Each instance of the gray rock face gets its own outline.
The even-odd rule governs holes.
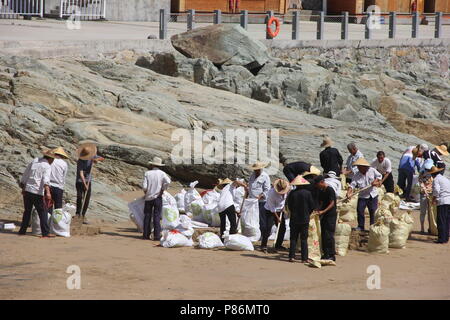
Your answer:
[[[216,65],[236,65],[243,66],[250,70],[263,66],[269,59],[267,49],[262,43],[251,38],[247,32],[238,25],[220,24],[195,29],[190,31],[172,36],[171,40],[174,48],[189,58],[206,58]]]

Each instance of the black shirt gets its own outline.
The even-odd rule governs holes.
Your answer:
[[[287,200],[287,204],[291,214],[290,217],[290,224],[292,225],[305,224],[309,224],[310,215],[314,209],[314,204],[313,199],[311,193],[306,189],[302,188],[298,188],[292,191],[291,191],[289,195]]]
[[[83,160],[79,159],[77,162],[77,170],[76,181],[78,182],[82,182],[81,176],[80,175],[80,171],[83,171],[84,173],[85,180],[86,182],[90,181],[90,177],[92,168],[93,162],[92,160]]]
[[[423,154],[423,158],[424,160],[431,159],[436,167],[439,168],[446,168],[446,166],[444,162],[438,153],[436,149],[432,149],[434,150],[429,150],[424,152]],[[441,171],[440,174],[443,174],[443,171]]]
[[[336,212],[336,194],[333,188],[329,186],[324,190],[320,190],[318,196],[319,200],[320,210],[324,210],[325,209],[329,206],[330,202],[335,201],[335,204],[333,208],[324,214],[326,215],[330,213]]]
[[[297,177],[297,176],[302,174],[305,172],[310,171],[311,166],[312,165],[305,162],[299,161],[297,162],[289,163],[284,167],[283,172],[288,180],[291,181]]]
[[[336,148],[328,147],[327,148],[323,150],[320,154],[320,162],[323,169],[326,174],[330,171],[334,171],[338,176],[340,173],[342,168],[343,160],[343,159],[339,152]]]

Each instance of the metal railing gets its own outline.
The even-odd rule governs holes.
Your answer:
[[[67,16],[79,17],[79,18],[84,20],[105,19],[106,13],[106,0],[60,0],[59,15],[61,19]]]
[[[43,17],[43,0],[0,0],[0,19],[16,18],[19,16],[38,16]]]

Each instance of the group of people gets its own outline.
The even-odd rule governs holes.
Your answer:
[[[54,149],[44,151],[42,157],[35,158],[27,167],[24,172],[20,181],[20,186],[22,190],[24,205],[24,211],[21,225],[18,235],[25,235],[30,223],[33,207],[39,216],[41,232],[41,237],[46,238],[51,238],[56,236],[50,232],[48,214],[53,214],[53,209],[61,209],[63,206],[63,197],[68,169],[68,165],[66,161],[70,157],[61,146]],[[89,224],[86,215],[89,205],[92,186],[92,168],[94,163],[105,160],[97,155],[97,148],[94,143],[81,144],[77,151],[78,156],[75,185],[77,193],[76,218],[82,219],[84,224]]]

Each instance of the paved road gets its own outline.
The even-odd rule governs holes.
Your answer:
[[[81,30],[71,30],[67,28],[65,21],[61,21],[49,19],[43,20],[0,20],[0,40],[96,40],[133,39],[146,39],[148,35],[152,34],[157,36],[159,25],[157,22],[109,22],[81,21]],[[300,39],[305,40],[311,40],[316,38],[316,22],[302,22],[300,23],[301,34]],[[325,30],[325,40],[340,39],[340,23],[326,23]],[[349,24],[349,38],[352,40],[364,39],[364,25]],[[265,26],[261,24],[251,24],[248,31],[257,39],[265,39]],[[398,25],[397,29],[398,39],[411,38],[411,25]],[[169,23],[169,36],[186,31],[186,23]],[[420,26],[419,38],[434,38],[434,26]],[[280,34],[277,39],[291,39],[291,25],[286,24],[281,26]],[[383,39],[388,37],[388,25],[382,25],[380,30],[374,30],[374,39]],[[450,38],[450,24],[443,26],[443,37]],[[198,23],[197,27],[208,25],[209,24]]]

